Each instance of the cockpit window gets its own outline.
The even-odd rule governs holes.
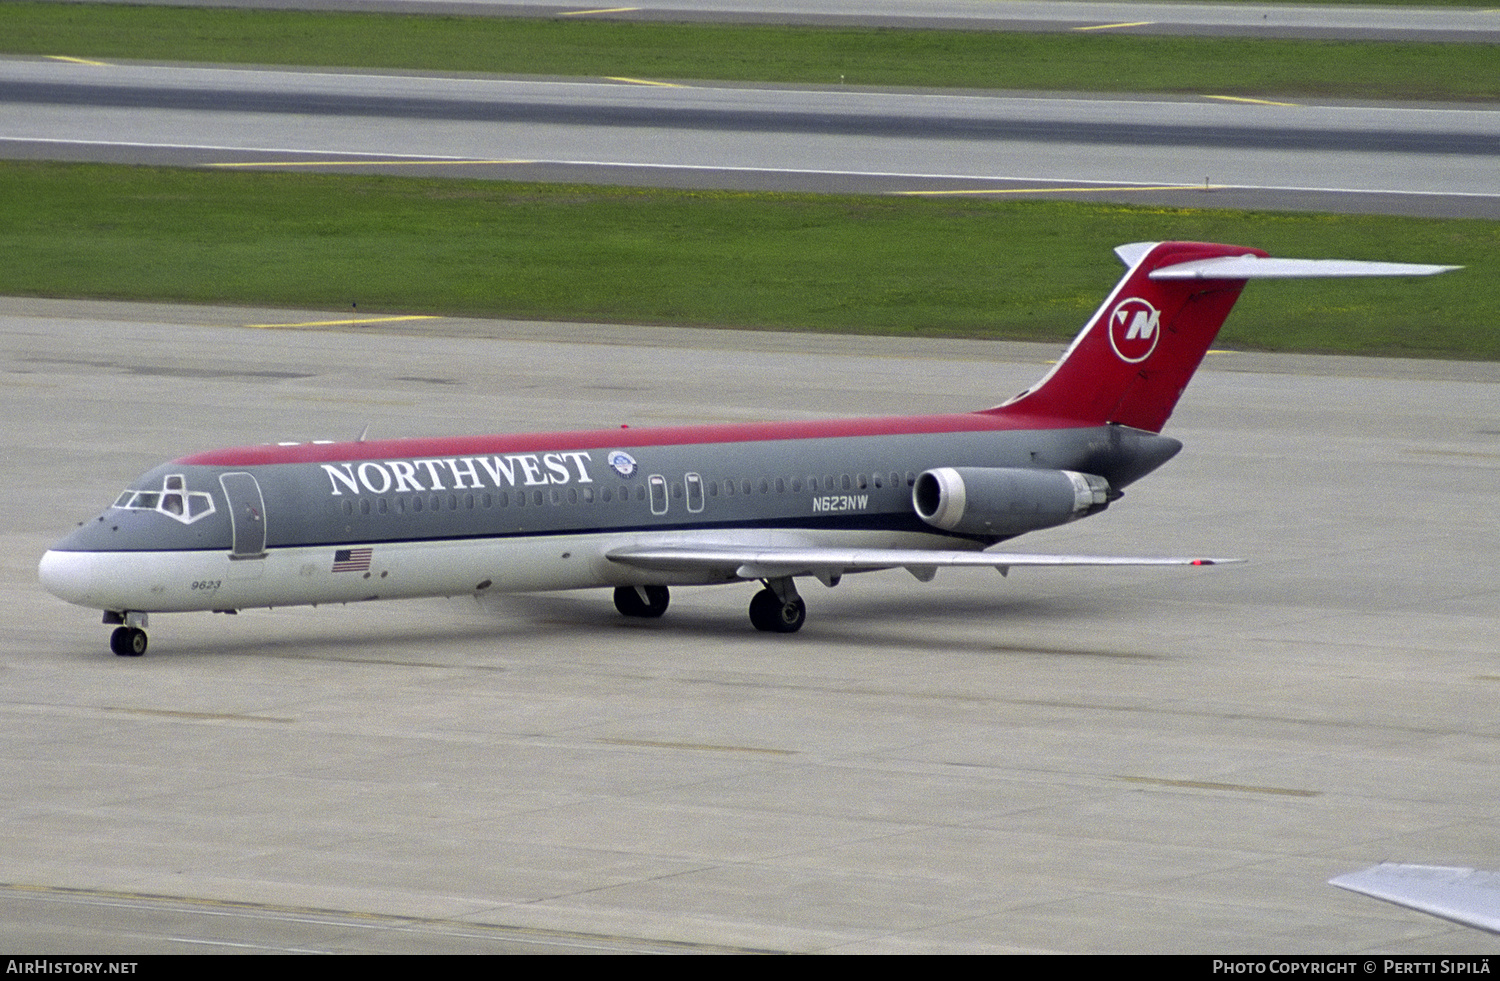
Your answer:
[[[188,492],[184,475],[177,474],[164,477],[161,491],[147,490],[125,490],[115,501],[112,507],[120,509],[156,511],[185,524],[190,524],[216,511],[212,496],[206,492]]]
[[[214,506],[210,494],[198,492],[187,495],[187,501],[188,505],[187,518],[189,522],[213,512]]]

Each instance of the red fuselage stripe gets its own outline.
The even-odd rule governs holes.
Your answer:
[[[212,450],[182,458],[179,464],[236,467],[428,457],[460,457],[470,455],[706,444],[1016,430],[1080,428],[1082,422],[1040,418],[988,411],[947,415],[725,425],[612,429],[583,431],[285,445],[260,445]]]

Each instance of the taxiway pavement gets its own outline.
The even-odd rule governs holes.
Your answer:
[[[603,592],[152,618],[152,652],[140,660],[112,657],[98,616],[43,594],[34,571],[42,550],[158,461],[217,445],[290,439],[386,436],[951,410],[989,405],[1035,380],[1057,349],[1030,345],[438,320],[390,326],[295,327],[328,314],[0,299],[1,430],[10,504],[0,516],[0,784],[4,784],[0,944],[27,953],[87,951],[637,949],[833,951],[1324,952],[1493,952],[1492,937],[1336,890],[1326,879],[1386,859],[1500,868],[1495,822],[1500,522],[1492,505],[1500,455],[1500,365],[1212,354],[1167,428],[1187,449],[1101,516],[1022,540],[1027,550],[1240,554],[1249,565],[1198,570],[947,572],[925,586],[902,572],[849,577],[834,590],[808,587],[809,624],[793,637],[758,635],[744,616],[751,588],[678,589],[663,621],[624,621]]]

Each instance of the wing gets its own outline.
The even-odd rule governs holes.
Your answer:
[[[1241,562],[1245,560],[1181,557],[1131,557],[942,551],[911,549],[863,549],[807,547],[762,547],[706,544],[671,546],[626,546],[609,551],[605,556],[616,563],[659,572],[716,573],[727,579],[757,580],[810,575],[831,586],[844,574],[904,567],[921,581],[930,581],[939,567],[991,567],[1006,575],[1011,567],[1058,566],[1203,566]]]
[[[1383,863],[1367,869],[1333,878],[1328,882],[1338,887],[1493,933],[1500,933],[1500,874],[1467,868],[1388,863]]]

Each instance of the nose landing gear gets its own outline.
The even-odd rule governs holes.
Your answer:
[[[147,651],[148,639],[145,630],[135,627],[121,626],[112,633],[110,643],[113,653],[119,656],[140,657]]]
[[[146,652],[148,644],[146,631],[147,623],[147,614],[139,611],[104,611],[103,620],[105,624],[120,624],[111,636],[110,643],[111,649],[116,656],[140,657]]]

